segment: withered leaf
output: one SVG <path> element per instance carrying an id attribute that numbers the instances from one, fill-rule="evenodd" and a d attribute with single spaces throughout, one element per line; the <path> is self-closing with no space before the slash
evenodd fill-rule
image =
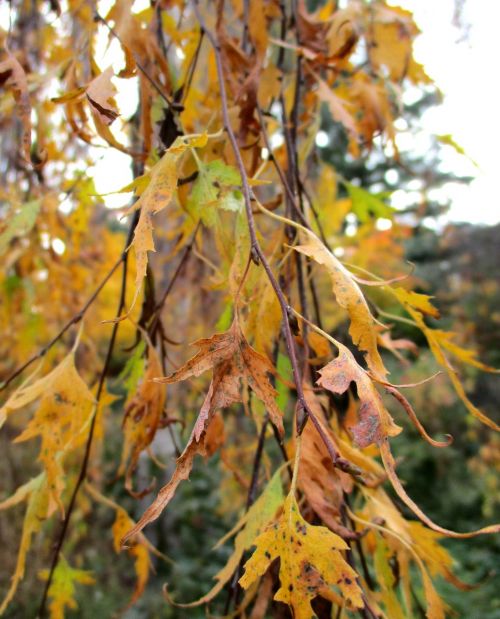
<path id="1" fill-rule="evenodd" d="M 300 234 L 305 239 L 305 243 L 294 247 L 295 250 L 310 257 L 326 268 L 332 281 L 334 293 L 340 306 L 348 312 L 351 323 L 349 332 L 355 345 L 361 350 L 365 351 L 367 363 L 373 373 L 382 379 L 387 373 L 377 347 L 377 333 L 375 320 L 372 315 L 362 292 L 350 273 L 334 255 L 325 246 L 315 234 L 304 229 Z"/>
<path id="2" fill-rule="evenodd" d="M 7 51 L 7 58 L 0 63 L 0 84 L 5 86 L 11 88 L 16 102 L 16 111 L 21 121 L 23 130 L 22 134 L 20 151 L 23 158 L 26 162 L 30 162 L 31 158 L 31 107 L 26 74 L 22 66 L 15 56 L 9 51 Z"/>
<path id="3" fill-rule="evenodd" d="M 270 417 L 280 433 L 284 432 L 281 412 L 275 401 L 277 394 L 267 375 L 275 370 L 267 357 L 258 353 L 248 344 L 235 318 L 228 332 L 214 335 L 210 338 L 198 340 L 195 344 L 200 350 L 194 357 L 178 370 L 168 377 L 156 379 L 158 382 L 173 383 L 200 375 L 210 369 L 214 370 L 209 389 L 201 408 L 187 445 L 177 461 L 176 469 L 170 480 L 159 492 L 157 496 L 138 522 L 123 538 L 123 542 L 129 539 L 158 517 L 172 498 L 180 482 L 188 478 L 196 455 L 206 455 L 205 440 L 207 429 L 217 410 L 243 400 L 242 388 L 246 383 L 266 407 Z"/>
<path id="4" fill-rule="evenodd" d="M 342 394 L 346 392 L 352 382 L 356 384 L 360 404 L 357 424 L 350 428 L 359 447 L 366 447 L 373 443 L 379 443 L 388 436 L 395 436 L 401 432 L 401 428 L 396 425 L 383 403 L 382 399 L 369 376 L 359 365 L 348 348 L 338 342 L 339 350 L 339 356 L 329 363 L 319 371 L 321 376 L 317 383 L 326 389 L 338 394 Z"/>

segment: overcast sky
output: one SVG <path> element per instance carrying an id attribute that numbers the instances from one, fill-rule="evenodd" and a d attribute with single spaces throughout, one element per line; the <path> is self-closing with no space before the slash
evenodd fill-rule
<path id="1" fill-rule="evenodd" d="M 468 32 L 453 26 L 455 0 L 401 0 L 390 4 L 397 4 L 411 10 L 422 32 L 415 43 L 415 57 L 425 65 L 427 72 L 436 82 L 444 94 L 444 104 L 426 113 L 423 121 L 424 127 L 437 134 L 451 134 L 479 166 L 475 173 L 477 177 L 469 187 L 448 187 L 449 193 L 453 200 L 452 206 L 446 217 L 451 220 L 494 224 L 500 221 L 499 179 L 500 149 L 499 101 L 500 91 L 497 62 L 500 57 L 500 38 L 497 33 L 500 20 L 500 2 L 496 0 L 464 0 L 463 22 L 469 25 Z M 449 157 L 457 167 L 456 159 Z"/>

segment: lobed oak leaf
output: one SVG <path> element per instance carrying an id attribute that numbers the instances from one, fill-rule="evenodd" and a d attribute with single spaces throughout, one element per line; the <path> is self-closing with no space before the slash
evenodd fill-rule
<path id="1" fill-rule="evenodd" d="M 362 593 L 357 581 L 357 574 L 343 558 L 342 551 L 348 550 L 347 544 L 338 536 L 325 527 L 309 525 L 302 517 L 292 492 L 285 501 L 282 514 L 278 521 L 266 529 L 255 541 L 256 549 L 244 567 L 245 571 L 239 582 L 242 587 L 247 589 L 264 573 L 275 559 L 280 558 L 279 576 L 281 585 L 273 599 L 288 604 L 291 608 L 295 619 L 310 619 L 315 616 L 310 602 L 318 595 L 350 610 L 364 607 Z M 335 591 L 337 587 L 341 596 Z"/>
<path id="2" fill-rule="evenodd" d="M 247 384 L 264 404 L 271 419 L 282 435 L 284 431 L 281 412 L 278 407 L 275 400 L 277 393 L 267 375 L 274 372 L 274 368 L 267 357 L 257 352 L 248 344 L 235 318 L 228 332 L 214 335 L 210 338 L 198 340 L 195 344 L 201 349 L 196 355 L 177 371 L 167 377 L 155 379 L 157 382 L 170 384 L 192 377 L 199 376 L 211 368 L 213 373 L 209 389 L 199 413 L 187 445 L 177 461 L 176 468 L 170 480 L 161 490 L 135 526 L 124 536 L 122 543 L 129 539 L 158 517 L 170 501 L 181 481 L 188 479 L 196 455 L 206 455 L 205 441 L 207 430 L 217 410 L 243 401 L 242 383 Z"/>
<path id="3" fill-rule="evenodd" d="M 293 248 L 305 255 L 310 257 L 326 268 L 332 281 L 334 294 L 340 306 L 347 310 L 351 323 L 349 332 L 354 343 L 360 350 L 364 351 L 368 366 L 377 377 L 383 378 L 387 375 L 387 371 L 380 356 L 377 346 L 377 331 L 375 327 L 376 323 L 362 292 L 353 277 L 337 258 L 327 249 L 318 237 L 311 232 L 304 229 L 303 233 L 306 239 L 306 243 Z"/>
<path id="4" fill-rule="evenodd" d="M 387 437 L 398 435 L 402 429 L 396 425 L 383 403 L 382 399 L 372 381 L 364 370 L 359 366 L 350 350 L 338 342 L 339 352 L 338 357 L 319 370 L 320 377 L 316 383 L 335 394 L 342 394 L 346 392 L 353 381 L 356 385 L 360 404 L 357 424 L 350 428 L 357 444 L 361 447 L 366 447 L 373 443 L 379 443 Z"/>
<path id="5" fill-rule="evenodd" d="M 95 580 L 89 571 L 72 568 L 62 555 L 54 571 L 53 577 L 48 592 L 48 597 L 52 599 L 49 605 L 50 615 L 50 619 L 64 619 L 66 607 L 73 610 L 78 608 L 75 598 L 76 588 L 76 583 L 91 585 L 95 583 Z M 47 580 L 49 572 L 48 570 L 40 570 L 39 577 L 43 580 Z"/>
<path id="6" fill-rule="evenodd" d="M 222 334 L 217 334 L 208 339 L 201 339 L 193 344 L 200 348 L 199 352 L 181 368 L 166 378 L 158 379 L 158 382 L 172 383 L 200 375 L 209 369 L 213 369 L 213 377 L 211 385 L 212 392 L 209 403 L 205 402 L 202 408 L 204 417 L 201 412 L 196 424 L 200 423 L 200 428 L 195 428 L 195 439 L 199 439 L 203 420 L 208 413 L 242 400 L 240 385 L 240 381 L 246 383 L 264 404 L 274 425 L 278 428 L 279 432 L 283 434 L 282 414 L 277 405 L 275 400 L 277 393 L 267 375 L 276 372 L 268 358 L 254 350 L 248 343 L 235 319 L 229 330 Z M 209 408 L 203 409 L 207 403 Z"/>

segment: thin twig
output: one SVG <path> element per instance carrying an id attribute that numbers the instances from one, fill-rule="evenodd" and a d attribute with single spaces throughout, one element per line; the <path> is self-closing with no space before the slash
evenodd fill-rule
<path id="1" fill-rule="evenodd" d="M 110 270 L 82 307 L 60 330 L 51 340 L 34 355 L 28 359 L 25 363 L 18 367 L 0 386 L 0 391 L 4 390 L 10 383 L 35 361 L 45 356 L 50 349 L 54 346 L 71 327 L 81 321 L 86 312 L 96 299 L 108 281 L 125 259 L 125 251 Z"/>

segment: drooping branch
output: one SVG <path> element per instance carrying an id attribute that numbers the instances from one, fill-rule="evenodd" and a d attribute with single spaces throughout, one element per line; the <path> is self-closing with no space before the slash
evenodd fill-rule
<path id="1" fill-rule="evenodd" d="M 340 456 L 329 438 L 324 432 L 319 421 L 307 403 L 302 386 L 302 378 L 298 362 L 292 333 L 289 321 L 289 306 L 281 288 L 258 241 L 255 222 L 252 209 L 252 196 L 247 173 L 241 155 L 235 134 L 230 122 L 223 64 L 220 51 L 220 44 L 214 35 L 207 27 L 199 9 L 198 2 L 195 0 L 194 9 L 201 27 L 205 33 L 213 48 L 215 55 L 221 102 L 224 126 L 232 148 L 241 177 L 243 194 L 251 245 L 251 254 L 254 262 L 261 263 L 279 302 L 283 320 L 283 324 L 286 346 L 290 361 L 298 398 L 297 433 L 301 433 L 309 417 L 321 437 L 335 466 L 348 472 L 353 470 L 352 464 Z"/>

